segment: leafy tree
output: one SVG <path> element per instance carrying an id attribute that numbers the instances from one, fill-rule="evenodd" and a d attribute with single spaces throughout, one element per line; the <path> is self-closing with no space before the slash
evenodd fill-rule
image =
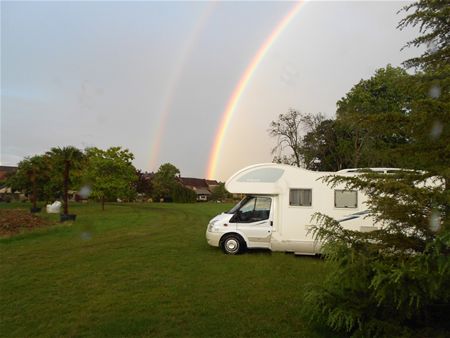
<path id="1" fill-rule="evenodd" d="M 413 109 L 413 102 L 417 102 L 417 98 L 426 98 L 427 92 L 417 82 L 416 77 L 409 75 L 403 68 L 395 68 L 389 65 L 385 68 L 378 69 L 373 77 L 367 80 L 362 80 L 351 89 L 337 104 L 337 120 L 324 120 L 322 115 L 305 115 L 293 110 L 284 115 L 280 115 L 279 120 L 271 123 L 270 135 L 278 137 L 278 145 L 273 149 L 273 153 L 288 148 L 293 152 L 290 156 L 284 155 L 274 158 L 275 162 L 300 165 L 312 170 L 332 171 L 354 167 L 399 166 L 402 162 L 398 159 L 404 157 L 402 152 L 398 153 L 392 152 L 401 145 L 413 142 L 410 133 L 410 115 Z"/>
<path id="2" fill-rule="evenodd" d="M 312 130 L 303 137 L 301 151 L 307 169 L 319 171 L 337 171 L 346 168 L 352 167 L 353 163 L 353 153 L 352 130 L 350 130 L 343 124 L 338 121 L 329 119 L 321 122 Z"/>
<path id="3" fill-rule="evenodd" d="M 210 198 L 211 200 L 220 201 L 230 197 L 232 195 L 226 190 L 225 185 L 222 181 L 221 183 L 213 189 L 212 190 Z"/>
<path id="4" fill-rule="evenodd" d="M 164 163 L 166 164 L 161 165 L 158 171 L 155 175 L 152 182 L 154 189 L 153 191 L 154 197 L 157 200 L 162 199 L 173 198 L 172 193 L 179 183 L 177 177 L 180 173 L 179 169 L 173 165 L 169 163 Z"/>
<path id="5" fill-rule="evenodd" d="M 182 203 L 186 203 L 195 202 L 197 197 L 196 193 L 192 190 L 183 186 L 178 179 L 180 172 L 178 168 L 173 165 L 169 163 L 164 163 L 166 164 L 161 165 L 158 171 L 155 175 L 152 181 L 153 189 L 153 195 L 155 200 L 163 199 L 166 201 L 170 201 Z"/>
<path id="6" fill-rule="evenodd" d="M 49 157 L 53 175 L 55 175 L 55 179 L 61 179 L 63 188 L 63 197 L 64 207 L 63 211 L 64 215 L 68 215 L 68 191 L 70 187 L 74 186 L 78 175 L 78 179 L 79 177 L 81 165 L 84 158 L 82 151 L 72 146 L 62 147 L 64 148 L 56 147 L 52 148 L 46 155 Z"/>
<path id="7" fill-rule="evenodd" d="M 304 160 L 302 152 L 302 139 L 304 134 L 312 130 L 323 120 L 323 116 L 320 114 L 305 114 L 291 108 L 287 113 L 279 115 L 278 120 L 270 122 L 270 127 L 268 131 L 271 136 L 277 138 L 277 145 L 272 149 L 272 154 L 280 154 L 274 158 L 274 162 L 284 163 L 294 165 L 298 167 L 304 166 Z M 288 155 L 282 154 L 286 150 L 288 151 Z"/>
<path id="8" fill-rule="evenodd" d="M 396 159 L 391 150 L 398 145 L 402 145 L 411 141 L 408 126 L 409 114 L 411 113 L 413 101 L 426 95 L 416 84 L 414 77 L 408 74 L 405 70 L 388 65 L 386 68 L 378 69 L 373 77 L 367 80 L 362 80 L 349 91 L 337 104 L 337 121 L 348 133 L 346 140 L 351 148 L 347 147 L 353 155 L 351 167 L 397 166 Z"/>
<path id="9" fill-rule="evenodd" d="M 128 199 L 132 198 L 135 192 L 135 184 L 137 180 L 136 171 L 132 163 L 134 156 L 129 150 L 118 147 L 114 147 L 104 150 L 93 147 L 86 149 L 87 164 L 84 173 L 84 178 L 90 185 L 92 190 L 91 195 L 96 198 L 100 199 L 102 203 L 102 210 L 104 210 L 105 200 L 117 199 L 118 198 Z"/>

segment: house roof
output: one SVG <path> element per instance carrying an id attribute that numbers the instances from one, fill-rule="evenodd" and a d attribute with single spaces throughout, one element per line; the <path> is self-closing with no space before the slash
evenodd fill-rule
<path id="1" fill-rule="evenodd" d="M 207 196 L 211 195 L 211 193 L 208 189 L 204 188 L 198 188 L 200 189 L 196 189 L 195 191 L 197 195 L 209 195 Z"/>
<path id="2" fill-rule="evenodd" d="M 148 173 L 149 172 L 146 172 L 142 173 L 143 178 L 147 180 L 152 180 L 154 178 L 155 174 L 154 172 Z"/>
<path id="3" fill-rule="evenodd" d="M 8 172 L 13 172 L 17 171 L 17 166 L 0 166 L 0 171 L 3 172 L 10 173 Z"/>
<path id="4" fill-rule="evenodd" d="M 205 182 L 206 180 L 207 185 L 219 185 L 219 182 L 215 180 L 207 180 L 206 178 Z"/>
<path id="5" fill-rule="evenodd" d="M 205 179 L 194 178 L 184 177 L 179 177 L 180 182 L 184 185 L 187 186 L 189 186 L 197 188 L 197 189 L 202 188 L 208 189 L 208 184 L 207 184 Z"/>
<path id="6" fill-rule="evenodd" d="M 15 166 L 0 166 L 0 179 L 3 179 L 7 174 L 16 172 L 17 171 L 17 167 Z"/>

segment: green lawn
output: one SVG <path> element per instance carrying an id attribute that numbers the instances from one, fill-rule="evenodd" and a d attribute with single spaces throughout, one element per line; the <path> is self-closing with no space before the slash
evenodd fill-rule
<path id="1" fill-rule="evenodd" d="M 324 276 L 324 265 L 320 259 L 308 257 L 296 257 L 290 254 L 255 251 L 237 256 L 228 256 L 206 244 L 205 235 L 206 224 L 211 217 L 229 208 L 228 204 L 122 204 L 108 205 L 103 213 L 99 204 L 73 204 L 70 211 L 78 215 L 77 221 L 72 224 L 58 224 L 48 229 L 43 229 L 0 240 L 1 259 L 0 266 L 0 335 L 5 337 L 108 336 L 190 336 L 201 337 L 224 336 L 318 337 L 335 336 L 324 329 L 311 326 L 301 315 L 302 301 L 306 283 L 318 283 Z M 2 204 L 2 207 L 13 207 L 18 205 Z"/>

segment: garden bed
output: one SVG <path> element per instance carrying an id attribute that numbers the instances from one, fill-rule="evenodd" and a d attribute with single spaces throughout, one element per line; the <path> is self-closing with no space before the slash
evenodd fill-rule
<path id="1" fill-rule="evenodd" d="M 36 215 L 29 212 L 29 211 L 21 209 L 4 209 L 0 211 L 0 236 L 11 236 L 32 229 L 45 227 L 51 225 L 51 222 L 47 221 Z"/>

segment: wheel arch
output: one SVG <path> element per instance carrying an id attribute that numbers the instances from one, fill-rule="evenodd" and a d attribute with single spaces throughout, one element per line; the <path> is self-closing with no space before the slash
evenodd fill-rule
<path id="1" fill-rule="evenodd" d="M 233 235 L 239 237 L 242 241 L 246 248 L 248 247 L 248 242 L 246 237 L 242 233 L 234 231 L 230 232 L 228 232 L 222 235 L 219 241 L 219 247 L 221 248 L 223 247 L 223 243 L 226 238 Z"/>

